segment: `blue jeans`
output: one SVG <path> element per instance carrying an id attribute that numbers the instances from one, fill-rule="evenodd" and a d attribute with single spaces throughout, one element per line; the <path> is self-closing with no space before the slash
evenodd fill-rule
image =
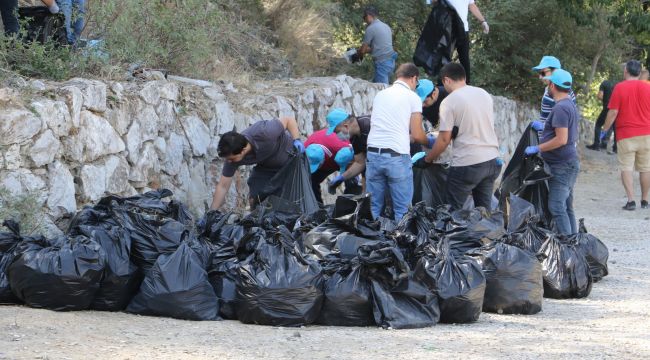
<path id="1" fill-rule="evenodd" d="M 579 160 L 575 159 L 561 164 L 549 164 L 550 166 L 552 177 L 548 180 L 549 190 L 548 206 L 559 234 L 568 235 L 574 234 L 578 232 L 573 206 L 573 190 L 580 168 Z"/>
<path id="2" fill-rule="evenodd" d="M 395 66 L 395 62 L 397 58 L 397 53 L 395 53 L 390 59 L 374 63 L 375 72 L 373 80 L 373 83 L 379 83 L 390 84 L 390 77 L 394 70 Z"/>
<path id="3" fill-rule="evenodd" d="M 392 198 L 392 203 L 396 221 L 400 220 L 408 210 L 410 204 L 413 196 L 413 176 L 411 159 L 409 155 L 405 155 L 393 156 L 387 153 L 378 154 L 372 152 L 368 152 L 366 166 L 366 184 L 367 190 L 371 195 L 371 210 L 374 218 L 379 217 L 384 206 L 384 201 L 387 190 Z"/>
<path id="4" fill-rule="evenodd" d="M 61 12 L 65 18 L 65 24 L 67 35 L 68 44 L 74 45 L 79 38 L 84 27 L 85 4 L 85 0 L 57 0 L 57 4 L 59 5 Z"/>

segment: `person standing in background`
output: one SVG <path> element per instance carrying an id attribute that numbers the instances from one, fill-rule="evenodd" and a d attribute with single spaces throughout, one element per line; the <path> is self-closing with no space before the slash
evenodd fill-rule
<path id="1" fill-rule="evenodd" d="M 489 33 L 490 29 L 486 19 L 482 14 L 480 10 L 476 5 L 474 0 L 447 0 L 450 5 L 455 9 L 463 23 L 464 28 L 464 32 L 458 32 L 464 34 L 464 38 L 457 39 L 456 45 L 459 61 L 465 70 L 466 76 L 466 83 L 470 85 L 470 51 L 469 28 L 469 22 L 468 17 L 469 11 L 480 22 L 485 34 Z"/>
<path id="2" fill-rule="evenodd" d="M 391 76 L 395 68 L 395 62 L 397 59 L 397 54 L 393 48 L 392 32 L 391 28 L 380 20 L 378 11 L 374 6 L 370 6 L 364 9 L 363 19 L 367 26 L 361 47 L 357 49 L 357 54 L 360 60 L 366 54 L 370 53 L 373 59 L 374 65 L 374 75 L 373 82 L 378 83 L 389 84 Z"/>
<path id="3" fill-rule="evenodd" d="M 553 56 L 543 56 L 543 57 L 538 65 L 532 68 L 532 70 L 538 73 L 539 78 L 545 85 L 544 93 L 541 101 L 540 116 L 539 120 L 532 122 L 532 127 L 541 135 L 541 133 L 544 129 L 544 125 L 551 111 L 555 104 L 555 101 L 549 91 L 549 80 L 547 79 L 554 71 L 562 69 L 561 64 L 559 59 Z M 571 89 L 569 92 L 569 97 L 576 105 L 576 98 L 574 93 Z"/>
<path id="4" fill-rule="evenodd" d="M 600 139 L 600 132 L 605 122 L 607 116 L 608 108 L 609 101 L 615 85 L 611 80 L 606 80 L 601 83 L 597 97 L 602 103 L 602 109 L 596 121 L 594 129 L 594 140 L 592 144 L 586 148 L 597 151 L 601 148 L 607 148 L 607 142 L 606 138 L 601 144 Z M 615 150 L 615 144 L 614 147 Z"/>

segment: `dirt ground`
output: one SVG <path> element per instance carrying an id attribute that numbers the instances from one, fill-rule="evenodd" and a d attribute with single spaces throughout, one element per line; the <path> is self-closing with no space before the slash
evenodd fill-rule
<path id="1" fill-rule="evenodd" d="M 579 217 L 585 217 L 588 229 L 603 240 L 610 248 L 610 275 L 594 286 L 588 299 L 572 300 L 545 300 L 542 313 L 531 316 L 483 314 L 477 323 L 466 325 L 437 325 L 431 328 L 412 330 L 384 330 L 376 328 L 347 328 L 311 326 L 304 328 L 285 328 L 245 325 L 235 321 L 193 322 L 118 313 L 86 312 L 61 313 L 18 306 L 0 306 L 0 359 L 80 359 L 89 358 L 112 359 L 248 359 L 255 358 L 278 359 L 429 359 L 440 357 L 481 359 L 510 358 L 562 359 L 567 358 L 650 358 L 650 261 L 648 255 L 650 248 L 650 209 L 625 212 L 619 209 L 625 202 L 613 156 L 588 151 L 576 189 L 576 208 Z"/>

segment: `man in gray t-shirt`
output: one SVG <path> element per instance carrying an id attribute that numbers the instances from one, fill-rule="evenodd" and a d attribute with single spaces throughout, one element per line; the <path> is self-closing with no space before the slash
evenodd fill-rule
<path id="1" fill-rule="evenodd" d="M 290 159 L 295 149 L 304 153 L 304 146 L 299 138 L 300 134 L 296 120 L 292 118 L 281 118 L 279 119 L 258 121 L 241 133 L 233 131 L 223 134 L 218 145 L 218 152 L 220 157 L 226 160 L 222 171 L 222 175 L 216 187 L 212 202 L 211 209 L 218 209 L 223 205 L 237 168 L 242 165 L 255 165 L 247 183 L 249 187 L 249 202 L 252 210 L 265 196 L 260 192 L 271 179 Z"/>
<path id="2" fill-rule="evenodd" d="M 369 6 L 364 10 L 363 19 L 368 24 L 366 30 L 361 47 L 357 51 L 359 58 L 363 58 L 364 55 L 370 53 L 373 59 L 375 71 L 373 82 L 380 83 L 389 84 L 391 74 L 393 73 L 395 66 L 395 62 L 397 55 L 393 49 L 392 40 L 392 31 L 389 26 L 378 19 L 378 12 L 375 7 Z"/>

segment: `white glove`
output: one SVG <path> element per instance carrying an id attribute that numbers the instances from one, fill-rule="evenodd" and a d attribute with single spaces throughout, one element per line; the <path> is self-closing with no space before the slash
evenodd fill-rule
<path id="1" fill-rule="evenodd" d="M 490 29 L 489 30 L 489 26 L 487 22 L 485 20 L 483 23 L 482 21 L 483 32 L 486 34 L 488 34 Z"/>
<path id="2" fill-rule="evenodd" d="M 48 8 L 50 12 L 50 13 L 55 14 L 59 13 L 60 10 L 56 2 L 55 2 Z"/>

